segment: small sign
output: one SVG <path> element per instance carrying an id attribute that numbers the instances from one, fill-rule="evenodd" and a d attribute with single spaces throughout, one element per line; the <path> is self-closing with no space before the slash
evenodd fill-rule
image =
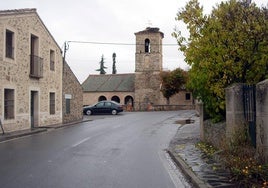
<path id="1" fill-rule="evenodd" d="M 65 94 L 65 99 L 72 99 L 72 95 L 70 94 Z"/>

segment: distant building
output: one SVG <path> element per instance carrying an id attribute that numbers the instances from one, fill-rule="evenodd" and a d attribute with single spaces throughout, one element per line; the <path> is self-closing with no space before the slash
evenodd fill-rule
<path id="1" fill-rule="evenodd" d="M 162 41 L 164 34 L 158 30 L 160 28 L 151 28 L 149 27 L 142 31 L 135 33 L 136 39 L 135 68 L 135 73 L 131 74 L 122 74 L 100 75 L 89 75 L 82 85 L 84 94 L 83 95 L 83 105 L 91 105 L 102 100 L 113 100 L 118 102 L 127 106 L 131 105 L 134 110 L 152 110 L 175 109 L 188 109 L 193 107 L 193 103 L 192 94 L 184 90 L 181 91 L 177 94 L 170 98 L 170 105 L 166 105 L 166 100 L 163 96 L 160 90 L 161 82 L 160 73 L 162 70 L 163 59 L 162 50 Z"/>
<path id="2" fill-rule="evenodd" d="M 64 96 L 74 101 L 74 95 L 70 94 L 68 90 L 63 87 L 63 79 L 66 71 L 70 73 L 66 64 L 64 69 L 61 49 L 57 44 L 53 37 L 40 18 L 35 9 L 20 9 L 16 10 L 8 10 L 0 11 L 0 101 L 0 117 L 5 131 L 7 132 L 20 130 L 62 123 L 66 116 L 62 109 L 66 107 Z M 82 118 L 81 114 L 69 119 L 71 121 L 77 120 Z M 66 84 L 68 78 L 64 77 L 64 84 Z M 80 107 L 76 109 L 81 111 L 82 101 Z M 78 88 L 76 92 L 82 92 Z M 75 81 L 73 85 L 78 85 Z M 81 95 L 78 99 L 81 101 Z M 66 91 L 66 96 L 63 91 Z"/>

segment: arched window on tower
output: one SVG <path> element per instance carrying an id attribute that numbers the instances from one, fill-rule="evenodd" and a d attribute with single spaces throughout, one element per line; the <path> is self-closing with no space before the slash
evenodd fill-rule
<path id="1" fill-rule="evenodd" d="M 147 39 L 145 39 L 145 53 L 150 53 L 150 41 L 147 37 Z"/>

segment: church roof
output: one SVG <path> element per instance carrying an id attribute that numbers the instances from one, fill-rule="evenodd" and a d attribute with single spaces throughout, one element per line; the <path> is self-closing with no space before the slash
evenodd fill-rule
<path id="1" fill-rule="evenodd" d="M 116 92 L 114 91 L 123 92 L 134 92 L 134 84 L 135 74 L 108 74 L 103 75 L 99 74 L 101 75 L 89 75 L 87 79 L 82 83 L 83 91 L 86 92 Z"/>

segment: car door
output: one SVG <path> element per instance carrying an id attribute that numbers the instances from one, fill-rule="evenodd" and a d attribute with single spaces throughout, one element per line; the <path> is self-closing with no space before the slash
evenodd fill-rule
<path id="1" fill-rule="evenodd" d="M 104 110 L 105 108 L 104 112 L 105 110 L 105 113 L 111 113 L 111 109 L 112 105 L 111 102 L 105 102 Z"/>
<path id="2" fill-rule="evenodd" d="M 105 111 L 104 102 L 100 102 L 96 104 L 94 109 L 94 113 L 98 114 L 105 113 Z"/>

